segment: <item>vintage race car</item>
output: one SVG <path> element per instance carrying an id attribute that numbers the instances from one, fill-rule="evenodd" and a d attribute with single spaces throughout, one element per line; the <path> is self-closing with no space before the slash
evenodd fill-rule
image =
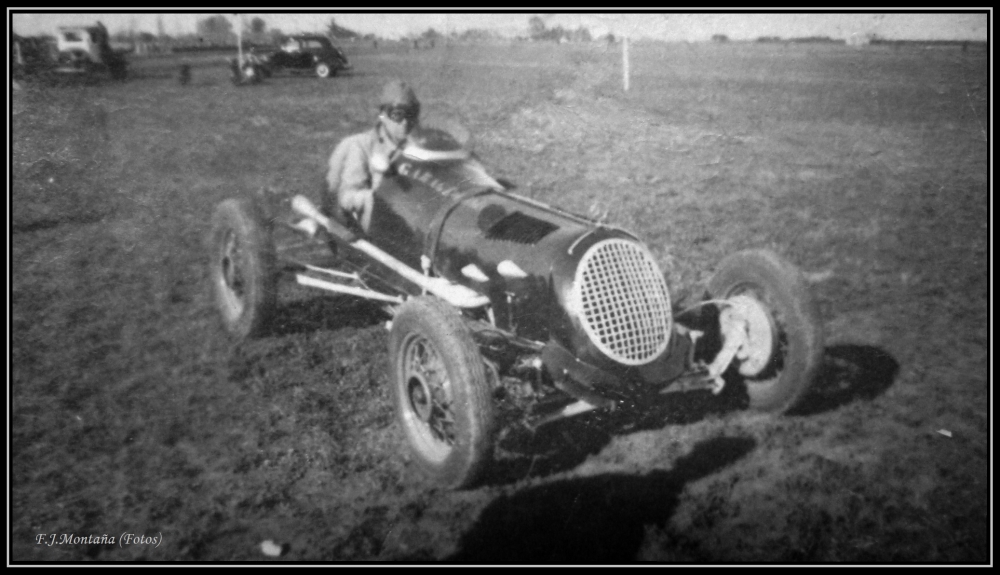
<path id="1" fill-rule="evenodd" d="M 287 38 L 278 49 L 253 48 L 253 53 L 262 65 L 264 73 L 268 75 L 282 71 L 297 73 L 312 73 L 321 78 L 329 78 L 335 76 L 339 71 L 351 69 L 347 56 L 325 36 L 315 35 L 295 35 Z"/>
<path id="2" fill-rule="evenodd" d="M 796 408 L 806 396 L 822 359 L 823 337 L 817 309 L 799 270 L 769 250 L 748 250 L 724 258 L 713 275 L 705 298 L 684 310 L 674 309 L 668 283 L 650 250 L 630 232 L 585 218 L 513 193 L 510 185 L 491 177 L 473 154 L 445 130 L 420 127 L 397 157 L 375 159 L 372 166 L 379 178 L 368 229 L 362 231 L 355 220 L 324 212 L 303 196 L 293 197 L 289 213 L 282 215 L 264 201 L 247 198 L 225 200 L 213 214 L 211 280 L 224 325 L 236 338 L 265 334 L 277 304 L 277 283 L 282 276 L 317 290 L 378 301 L 388 312 L 390 373 L 396 412 L 416 462 L 441 484 L 456 488 L 473 485 L 489 466 L 497 432 L 499 402 L 515 399 L 524 412 L 523 424 L 534 427 L 596 409 L 610 410 L 648 394 L 705 389 L 718 393 L 725 385 L 745 386 L 751 408 L 780 414 Z M 296 241 L 275 243 L 280 230 Z"/>

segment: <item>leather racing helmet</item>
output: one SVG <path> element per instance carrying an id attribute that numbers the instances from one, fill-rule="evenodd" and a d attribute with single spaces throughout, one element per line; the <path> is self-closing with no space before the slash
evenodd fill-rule
<path id="1" fill-rule="evenodd" d="M 379 106 L 382 111 L 400 108 L 419 114 L 420 104 L 413 89 L 405 82 L 401 80 L 392 80 L 383 87 Z"/>

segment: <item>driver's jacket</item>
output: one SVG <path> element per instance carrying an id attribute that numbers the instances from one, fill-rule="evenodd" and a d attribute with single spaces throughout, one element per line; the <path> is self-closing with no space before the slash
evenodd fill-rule
<path id="1" fill-rule="evenodd" d="M 357 215 L 365 229 L 370 218 L 373 190 L 378 187 L 382 174 L 372 169 L 372 158 L 380 154 L 384 158 L 391 158 L 398 148 L 383 132 L 381 126 L 377 125 L 373 129 L 347 137 L 338 144 L 330 156 L 325 180 L 326 188 L 322 203 L 324 211 L 331 215 L 340 216 L 337 209 Z"/>

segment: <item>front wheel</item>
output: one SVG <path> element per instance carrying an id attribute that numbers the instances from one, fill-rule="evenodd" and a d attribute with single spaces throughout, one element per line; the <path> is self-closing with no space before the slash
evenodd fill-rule
<path id="1" fill-rule="evenodd" d="M 216 305 L 221 314 L 223 324 L 228 332 L 240 339 L 260 334 L 273 316 L 277 301 L 276 256 L 269 225 L 261 209 L 253 202 L 247 199 L 230 199 L 219 204 L 212 217 L 210 276 Z"/>
<path id="2" fill-rule="evenodd" d="M 709 284 L 709 292 L 712 299 L 727 300 L 722 305 L 723 313 L 728 306 L 737 311 L 747 322 L 746 346 L 737 357 L 738 371 L 746 383 L 751 408 L 761 411 L 786 413 L 799 406 L 810 390 L 822 361 L 823 335 L 817 307 L 806 282 L 797 268 L 769 250 L 747 250 L 725 257 Z"/>
<path id="3" fill-rule="evenodd" d="M 328 64 L 320 62 L 316 64 L 315 71 L 317 77 L 325 79 L 332 76 L 332 69 Z"/>
<path id="4" fill-rule="evenodd" d="M 401 306 L 393 321 L 389 345 L 395 406 L 412 454 L 423 471 L 440 483 L 451 488 L 469 487 L 479 479 L 491 456 L 495 416 L 490 387 L 483 359 L 466 325 L 458 313 L 442 301 L 432 297 L 417 297 L 409 300 Z"/>

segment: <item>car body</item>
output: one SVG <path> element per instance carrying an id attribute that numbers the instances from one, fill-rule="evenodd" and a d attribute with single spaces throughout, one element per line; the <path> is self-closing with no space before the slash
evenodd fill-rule
<path id="1" fill-rule="evenodd" d="M 493 178 L 471 152 L 445 130 L 423 127 L 412 134 L 401 154 L 373 162 L 377 183 L 368 230 L 343 214 L 324 214 L 302 195 L 294 198 L 289 218 L 258 202 L 229 200 L 214 216 L 213 285 L 226 328 L 239 337 L 263 333 L 276 303 L 277 279 L 282 273 L 303 286 L 384 303 L 389 313 L 391 376 L 398 416 L 418 464 L 442 483 L 457 488 L 475 483 L 488 465 L 497 423 L 495 403 L 499 397 L 516 398 L 525 415 L 523 423 L 532 428 L 596 409 L 612 409 L 648 394 L 705 389 L 718 393 L 725 385 L 746 385 L 751 408 L 783 413 L 802 405 L 822 357 L 822 330 L 808 286 L 796 268 L 769 250 L 748 250 L 725 258 L 707 288 L 707 297 L 684 310 L 674 309 L 668 283 L 651 251 L 632 233 L 514 194 L 510 185 Z M 274 241 L 282 233 L 292 233 L 297 242 Z"/>
<path id="2" fill-rule="evenodd" d="M 351 68 L 347 58 L 342 51 L 331 42 L 329 38 L 319 35 L 294 35 L 286 38 L 277 49 L 255 48 L 254 53 L 263 65 L 266 73 L 276 73 L 282 71 L 298 73 L 311 73 L 321 78 L 333 77 L 340 72 Z"/>

